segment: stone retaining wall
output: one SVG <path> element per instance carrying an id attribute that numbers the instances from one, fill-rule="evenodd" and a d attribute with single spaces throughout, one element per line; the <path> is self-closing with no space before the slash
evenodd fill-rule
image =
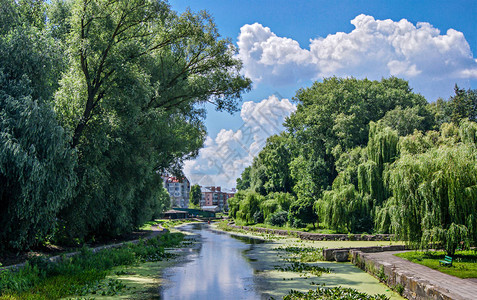
<path id="1" fill-rule="evenodd" d="M 388 263 L 375 261 L 368 256 L 371 254 L 358 250 L 350 250 L 352 263 L 367 272 L 373 275 L 383 282 L 397 291 L 402 293 L 402 296 L 408 299 L 415 300 L 431 299 L 440 300 L 450 300 L 452 299 L 443 288 L 429 284 L 430 283 L 418 277 L 408 273 L 397 271 L 394 265 Z"/>
<path id="2" fill-rule="evenodd" d="M 286 230 L 275 229 L 255 227 L 245 226 L 239 226 L 231 224 L 228 224 L 229 227 L 255 232 L 268 234 L 272 234 L 286 236 L 294 236 L 304 240 L 325 241 L 388 241 L 392 239 L 393 235 L 385 234 L 377 234 L 373 235 L 365 234 L 326 234 L 310 233 L 298 231 Z"/>
<path id="3" fill-rule="evenodd" d="M 324 260 L 329 261 L 335 260 L 341 262 L 348 261 L 350 251 L 354 250 L 363 252 L 368 253 L 372 253 L 388 251 L 400 251 L 409 249 L 404 245 L 386 245 L 388 246 L 383 246 L 361 247 L 337 248 L 323 249 L 323 254 Z"/>

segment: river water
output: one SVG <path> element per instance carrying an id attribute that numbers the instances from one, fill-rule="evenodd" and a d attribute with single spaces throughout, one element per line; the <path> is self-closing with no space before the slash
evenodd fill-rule
<path id="1" fill-rule="evenodd" d="M 192 299 L 196 300 L 231 299 L 261 299 L 260 294 L 254 284 L 254 271 L 244 255 L 244 251 L 251 250 L 256 242 L 260 241 L 244 238 L 238 238 L 225 233 L 214 231 L 206 224 L 190 224 L 180 228 L 181 230 L 188 231 L 199 237 L 201 246 L 186 257 L 186 262 L 164 270 L 163 277 L 166 282 L 161 291 L 162 299 Z"/>

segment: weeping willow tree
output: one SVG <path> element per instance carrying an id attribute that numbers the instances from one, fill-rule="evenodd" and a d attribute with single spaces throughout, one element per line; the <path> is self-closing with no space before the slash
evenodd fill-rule
<path id="1" fill-rule="evenodd" d="M 475 147 L 477 146 L 477 123 L 468 121 L 463 121 L 460 126 L 460 129 L 459 134 L 463 142 L 467 144 L 472 145 Z"/>
<path id="2" fill-rule="evenodd" d="M 380 126 L 372 121 L 370 124 L 370 131 L 368 144 L 366 148 L 368 157 L 368 161 L 362 164 L 358 168 L 358 189 L 363 194 L 369 194 L 372 199 L 374 199 L 375 205 L 380 205 L 389 195 L 385 188 L 382 176 L 384 169 L 398 157 L 398 146 L 399 138 L 397 132 L 388 127 Z"/>
<path id="3" fill-rule="evenodd" d="M 274 214 L 278 212 L 284 212 L 288 213 L 288 211 L 292 203 L 296 200 L 294 196 L 289 193 L 280 192 L 271 193 L 267 196 L 267 200 L 260 203 L 260 208 L 263 214 L 264 220 L 269 223 L 270 217 Z"/>
<path id="4" fill-rule="evenodd" d="M 368 232 L 373 230 L 374 211 L 390 196 L 383 180 L 383 171 L 399 156 L 398 147 L 399 138 L 397 131 L 378 123 L 370 122 L 368 145 L 364 149 L 360 148 L 355 149 L 349 153 L 341 154 L 338 165 L 343 169 L 336 178 L 331 191 L 325 191 L 322 198 L 316 202 L 315 207 L 323 222 L 332 229 L 342 232 Z"/>
<path id="5" fill-rule="evenodd" d="M 239 204 L 239 208 L 236 212 L 236 220 L 237 220 L 246 224 L 252 224 L 257 223 L 257 214 L 261 213 L 260 207 L 260 203 L 264 201 L 264 197 L 257 193 L 252 191 L 245 193 L 245 196 L 240 200 Z"/>
<path id="6" fill-rule="evenodd" d="M 236 219 L 237 215 L 238 210 L 239 212 L 240 206 L 240 201 L 244 199 L 246 194 L 246 192 L 244 191 L 238 191 L 234 196 L 234 197 L 228 199 L 227 201 L 229 210 L 228 213 L 229 217 Z"/>
<path id="7" fill-rule="evenodd" d="M 448 254 L 453 255 L 460 242 L 475 245 L 477 241 L 477 153 L 475 144 L 467 143 L 459 143 L 452 146 L 445 145 L 420 154 L 404 154 L 399 160 L 395 162 L 387 175 L 387 182 L 394 195 L 393 204 L 387 207 L 394 209 L 395 214 L 389 214 L 393 220 L 389 220 L 392 230 L 402 239 L 417 247 L 428 248 L 431 244 L 443 246 Z M 465 124 L 469 127 L 476 126 Z"/>
<path id="8" fill-rule="evenodd" d="M 372 220 L 370 212 L 371 208 L 371 200 L 368 195 L 363 196 L 355 189 L 354 185 L 350 184 L 348 185 L 340 186 L 336 189 L 331 191 L 325 191 L 322 198 L 316 202 L 316 206 L 322 221 L 330 228 L 339 232 L 364 232 L 369 230 L 372 226 Z"/>

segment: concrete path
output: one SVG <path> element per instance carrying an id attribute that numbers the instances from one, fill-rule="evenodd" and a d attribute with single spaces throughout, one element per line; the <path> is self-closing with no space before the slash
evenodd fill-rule
<path id="1" fill-rule="evenodd" d="M 396 273 L 404 274 L 408 278 L 412 277 L 427 282 L 426 286 L 432 286 L 450 299 L 477 299 L 477 282 L 473 279 L 461 279 L 432 269 L 422 265 L 411 262 L 393 255 L 394 254 L 404 252 L 402 251 L 387 251 L 389 252 L 369 253 L 364 254 L 367 257 L 386 266 L 391 266 Z"/>

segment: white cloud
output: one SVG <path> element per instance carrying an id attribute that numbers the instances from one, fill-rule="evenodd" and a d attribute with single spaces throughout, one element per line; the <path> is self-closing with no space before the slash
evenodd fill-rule
<path id="1" fill-rule="evenodd" d="M 258 103 L 252 102 L 245 102 L 242 106 L 241 114 L 240 115 L 244 123 L 242 127 L 236 131 L 223 129 L 219 132 L 215 138 L 207 137 L 204 148 L 200 150 L 199 158 L 185 162 L 184 168 L 184 172 L 192 183 L 198 183 L 202 185 L 218 185 L 226 187 L 231 187 L 235 186 L 236 180 L 247 166 L 251 164 L 253 159 L 264 146 L 267 138 L 272 135 L 280 132 L 284 129 L 282 125 L 286 117 L 296 110 L 296 106 L 287 99 L 279 99 L 274 94 Z"/>
<path id="2" fill-rule="evenodd" d="M 243 26 L 238 37 L 239 52 L 238 57 L 244 61 L 244 74 L 256 82 L 263 82 L 274 85 L 289 84 L 332 76 L 353 76 L 359 78 L 379 79 L 393 75 L 407 79 L 416 90 L 427 96 L 435 96 L 429 91 L 450 92 L 455 83 L 464 83 L 470 79 L 477 79 L 477 63 L 462 32 L 450 28 L 444 35 L 430 24 L 423 22 L 414 25 L 405 19 L 399 21 L 385 20 L 376 20 L 371 16 L 361 14 L 350 21 L 356 28 L 349 33 L 341 32 L 310 40 L 309 50 L 301 48 L 297 42 L 291 39 L 277 36 L 269 28 L 257 23 Z"/>

